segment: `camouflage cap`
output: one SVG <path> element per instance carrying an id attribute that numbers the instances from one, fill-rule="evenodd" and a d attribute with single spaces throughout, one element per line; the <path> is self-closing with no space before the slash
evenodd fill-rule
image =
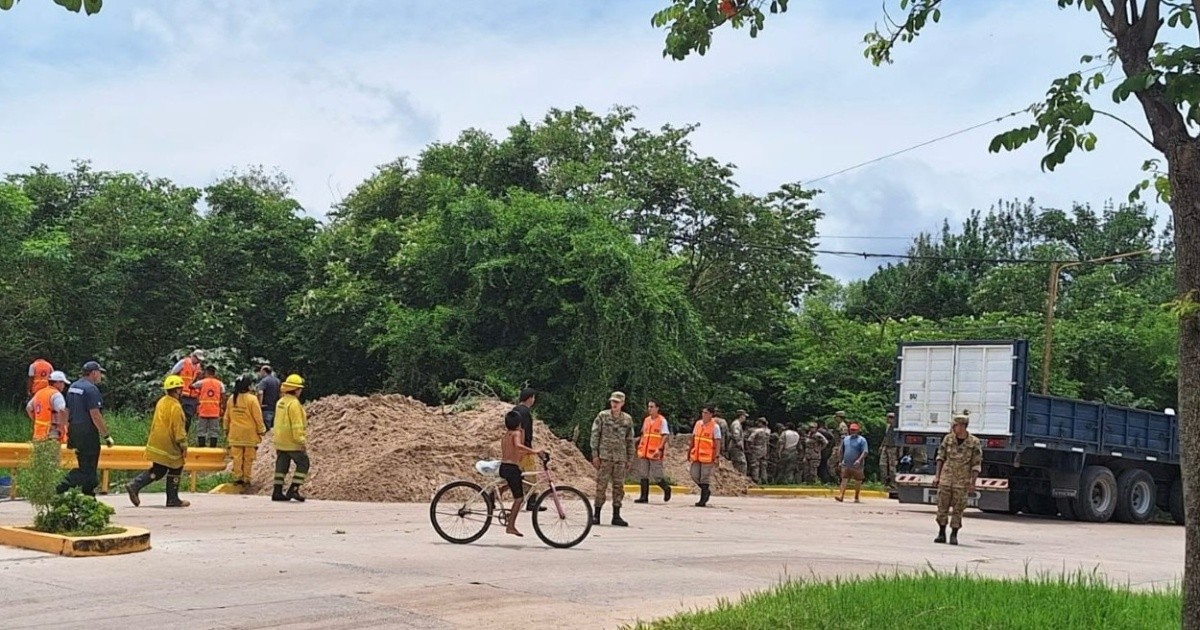
<path id="1" fill-rule="evenodd" d="M 953 420 L 953 424 L 969 425 L 969 412 L 963 412 L 954 416 Z"/>
<path id="2" fill-rule="evenodd" d="M 615 401 L 624 403 L 626 400 L 626 396 L 623 392 L 615 391 L 609 396 L 609 401 Z"/>
<path id="3" fill-rule="evenodd" d="M 838 411 L 835 413 L 835 417 L 839 417 L 840 418 L 845 417 L 846 413 L 845 411 Z"/>

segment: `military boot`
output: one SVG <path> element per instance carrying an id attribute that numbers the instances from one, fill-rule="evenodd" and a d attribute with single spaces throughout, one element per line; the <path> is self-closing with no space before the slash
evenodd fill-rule
<path id="1" fill-rule="evenodd" d="M 152 480 L 148 471 L 144 471 L 133 479 L 125 486 L 131 503 L 135 506 L 140 506 L 140 498 L 139 493 L 141 489 L 150 484 Z"/>
<path id="2" fill-rule="evenodd" d="M 307 499 L 299 493 L 300 484 L 292 483 L 286 495 L 286 500 L 293 500 L 299 502 L 303 502 Z"/>
<path id="3" fill-rule="evenodd" d="M 660 480 L 657 485 L 662 489 L 664 497 L 664 503 L 670 501 L 672 494 L 671 486 L 664 480 Z"/>
<path id="4" fill-rule="evenodd" d="M 167 507 L 186 507 L 190 506 L 190 502 L 185 500 L 181 500 L 179 496 L 180 477 L 176 475 L 167 475 L 166 480 L 166 493 L 167 497 L 166 504 Z"/>
<path id="5" fill-rule="evenodd" d="M 592 517 L 592 525 L 600 525 L 601 510 L 603 505 L 602 503 L 597 503 L 594 508 L 594 511 Z"/>
<path id="6" fill-rule="evenodd" d="M 641 504 L 648 503 L 649 487 L 649 479 L 640 479 L 640 494 L 639 498 L 634 500 L 634 503 L 639 503 Z"/>
<path id="7" fill-rule="evenodd" d="M 621 518 L 620 513 L 620 506 L 614 506 L 613 511 L 613 516 L 611 522 L 613 526 L 627 527 L 628 523 Z"/>
<path id="8" fill-rule="evenodd" d="M 217 448 L 218 446 L 218 438 L 212 437 L 210 437 L 208 441 L 208 446 L 211 448 Z"/>
<path id="9" fill-rule="evenodd" d="M 701 495 L 700 500 L 694 506 L 701 507 L 706 507 L 710 495 L 709 484 L 700 484 Z"/>
<path id="10" fill-rule="evenodd" d="M 958 529 L 952 529 L 949 540 L 949 545 L 958 545 Z"/>
<path id="11" fill-rule="evenodd" d="M 283 492 L 282 488 L 282 484 L 274 484 L 273 489 L 272 497 L 272 501 L 289 501 L 289 499 Z"/>
<path id="12" fill-rule="evenodd" d="M 934 540 L 935 543 L 946 543 L 946 527 L 943 525 L 939 527 L 939 531 L 938 536 Z"/>

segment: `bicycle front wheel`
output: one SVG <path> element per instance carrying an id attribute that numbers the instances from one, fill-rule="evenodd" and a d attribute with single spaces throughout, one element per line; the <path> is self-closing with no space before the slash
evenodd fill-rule
<path id="1" fill-rule="evenodd" d="M 474 542 L 484 535 L 490 526 L 494 509 L 494 504 L 490 496 L 484 494 L 480 485 L 467 481 L 454 481 L 439 489 L 432 499 L 430 507 L 430 518 L 434 529 L 444 540 L 457 544 L 466 544 Z"/>
<path id="2" fill-rule="evenodd" d="M 592 504 L 585 494 L 571 486 L 557 486 L 555 490 L 548 489 L 540 494 L 537 500 L 537 508 L 532 513 L 532 523 L 537 536 L 547 545 L 557 548 L 570 548 L 582 542 L 588 535 L 592 526 Z M 554 497 L 557 493 L 557 505 Z"/>

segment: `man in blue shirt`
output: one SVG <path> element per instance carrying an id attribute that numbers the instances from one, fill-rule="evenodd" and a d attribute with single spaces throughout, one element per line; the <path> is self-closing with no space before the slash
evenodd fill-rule
<path id="1" fill-rule="evenodd" d="M 262 411 L 264 425 L 269 432 L 273 427 L 276 406 L 280 398 L 281 382 L 273 373 L 273 368 L 269 365 L 262 365 L 259 371 L 260 379 L 256 388 Z"/>
<path id="2" fill-rule="evenodd" d="M 102 415 L 102 397 L 97 386 L 101 381 L 105 371 L 95 360 L 83 364 L 81 378 L 70 385 L 66 393 L 69 428 L 68 433 L 68 446 L 76 452 L 77 465 L 56 488 L 57 492 L 61 494 L 76 486 L 87 496 L 95 496 L 95 489 L 99 482 L 97 472 L 101 441 L 109 448 L 114 444 Z"/>
<path id="3" fill-rule="evenodd" d="M 857 423 L 851 423 L 848 428 L 850 434 L 843 437 L 840 449 L 840 492 L 836 500 L 843 503 L 849 480 L 855 480 L 854 499 L 855 504 L 860 502 L 860 493 L 864 477 L 864 465 L 868 452 L 868 444 L 866 439 L 858 433 L 860 428 Z"/>

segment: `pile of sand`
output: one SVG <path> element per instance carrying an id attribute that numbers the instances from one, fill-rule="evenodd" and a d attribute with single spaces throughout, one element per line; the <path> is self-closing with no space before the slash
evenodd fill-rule
<path id="1" fill-rule="evenodd" d="M 312 465 L 304 493 L 311 498 L 376 502 L 427 502 L 439 486 L 456 479 L 484 480 L 473 468 L 479 459 L 499 459 L 499 441 L 504 431 L 503 418 L 512 405 L 498 400 L 480 400 L 472 409 L 454 412 L 448 408 L 432 407 L 402 395 L 375 395 L 370 397 L 350 396 L 330 396 L 306 404 L 308 449 Z M 535 420 L 534 446 L 552 453 L 551 467 L 557 482 L 575 486 L 589 495 L 594 487 L 592 466 L 571 442 L 557 439 L 542 422 Z M 268 437 L 258 451 L 253 478 L 253 489 L 261 494 L 270 494 L 276 455 Z"/>
<path id="2" fill-rule="evenodd" d="M 306 404 L 308 449 L 312 464 L 304 495 L 320 499 L 378 502 L 427 502 L 441 485 L 457 479 L 485 480 L 473 470 L 477 460 L 499 458 L 499 441 L 504 431 L 503 418 L 512 405 L 495 399 L 480 399 L 469 409 L 454 412 L 448 407 L 431 407 L 403 395 L 376 395 L 368 397 L 352 396 L 330 396 Z M 558 483 L 572 485 L 591 496 L 594 490 L 594 468 L 571 441 L 556 438 L 545 424 L 535 419 L 534 446 L 552 453 L 551 468 Z M 689 435 L 674 436 L 665 466 L 666 475 L 676 484 L 695 487 L 690 480 L 686 458 Z M 275 453 L 269 437 L 259 448 L 253 474 L 253 490 L 261 494 L 270 494 L 274 471 Z M 736 471 L 724 459 L 710 486 L 715 495 L 744 495 L 752 480 Z"/>

